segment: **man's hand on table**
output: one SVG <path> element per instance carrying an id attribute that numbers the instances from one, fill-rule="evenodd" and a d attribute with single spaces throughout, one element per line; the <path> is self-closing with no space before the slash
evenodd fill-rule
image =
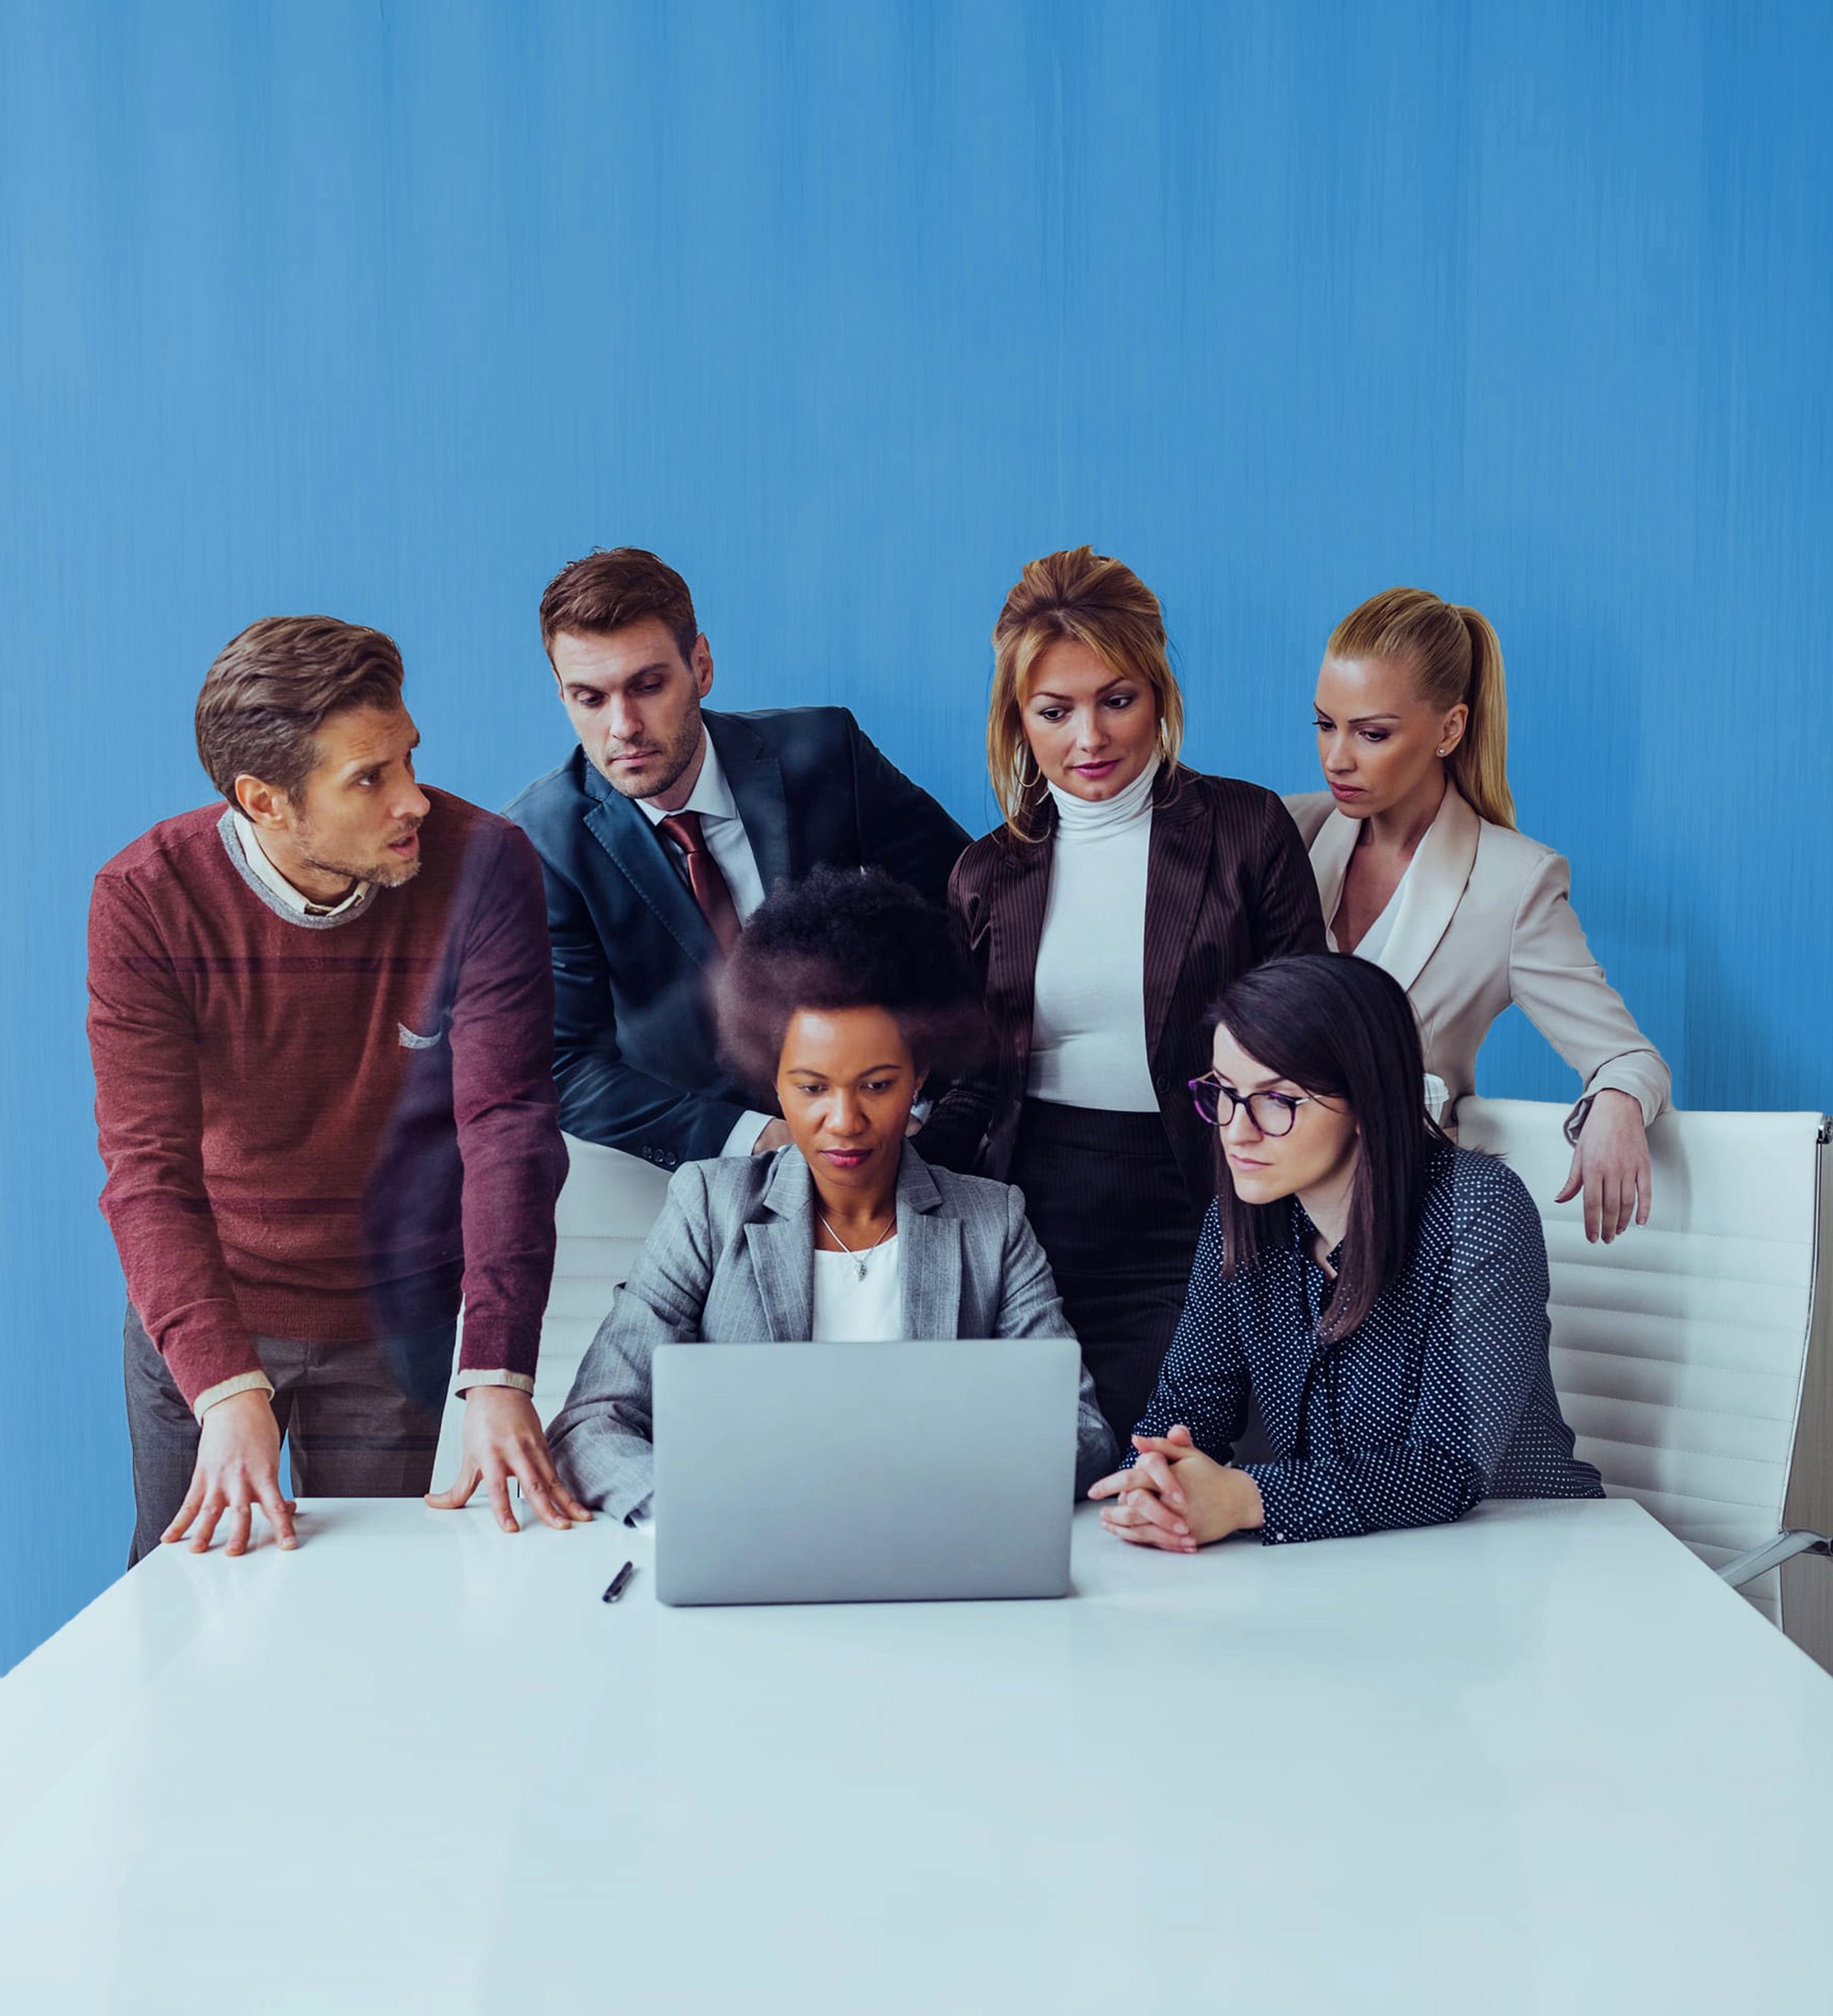
<path id="1" fill-rule="evenodd" d="M 1101 1516 L 1106 1530 L 1131 1543 L 1188 1553 L 1239 1530 L 1261 1527 L 1265 1511 L 1255 1478 L 1239 1469 L 1219 1463 L 1195 1448 L 1188 1428 L 1176 1424 L 1164 1438 L 1132 1436 L 1138 1459 L 1135 1466 L 1098 1480 L 1089 1490 L 1091 1499 L 1116 1499 Z"/>
<path id="2" fill-rule="evenodd" d="M 203 1415 L 198 1455 L 189 1493 L 178 1514 L 161 1538 L 166 1542 L 179 1542 L 195 1525 L 192 1551 L 208 1550 L 220 1519 L 227 1514 L 225 1554 L 241 1555 L 249 1547 L 252 1507 L 260 1505 L 281 1548 L 291 1550 L 298 1544 L 293 1524 L 295 1505 L 280 1496 L 279 1474 L 280 1437 L 267 1392 L 257 1390 L 236 1393 L 209 1407 Z"/>
<path id="3" fill-rule="evenodd" d="M 465 1392 L 459 1475 L 451 1487 L 441 1494 L 426 1496 L 425 1504 L 443 1510 L 466 1507 L 480 1483 L 487 1485 L 499 1526 L 508 1533 L 520 1530 L 509 1496 L 509 1481 L 513 1476 L 540 1517 L 552 1527 L 563 1530 L 575 1522 L 589 1522 L 593 1514 L 561 1484 L 532 1398 L 513 1387 L 477 1385 Z"/>

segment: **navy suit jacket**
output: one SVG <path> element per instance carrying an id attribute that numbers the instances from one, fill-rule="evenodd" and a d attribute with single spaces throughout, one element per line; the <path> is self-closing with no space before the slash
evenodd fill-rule
<path id="1" fill-rule="evenodd" d="M 617 794 L 576 747 L 563 765 L 527 788 L 507 810 L 535 845 L 544 873 L 556 997 L 554 1071 L 563 1128 L 576 1136 L 631 1153 L 664 1167 L 717 1156 L 753 1098 L 720 1067 L 707 983 L 718 951 L 714 937 L 659 834 L 638 805 Z M 939 805 L 882 756 L 845 707 L 814 707 L 736 714 L 704 711 L 703 721 L 729 783 L 766 892 L 823 866 L 878 865 L 938 906 L 945 902 L 949 873 L 969 838 Z"/>

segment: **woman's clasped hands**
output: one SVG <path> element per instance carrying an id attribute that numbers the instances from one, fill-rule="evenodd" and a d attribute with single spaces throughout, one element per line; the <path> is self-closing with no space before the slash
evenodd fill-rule
<path id="1" fill-rule="evenodd" d="M 1135 1434 L 1131 1439 L 1137 1456 L 1135 1465 L 1098 1480 L 1089 1490 L 1090 1499 L 1116 1501 L 1103 1509 L 1103 1524 L 1109 1532 L 1130 1543 L 1187 1553 L 1241 1530 L 1259 1528 L 1265 1521 L 1259 1485 L 1249 1473 L 1220 1463 L 1195 1447 L 1189 1429 L 1178 1423 L 1163 1438 Z"/>

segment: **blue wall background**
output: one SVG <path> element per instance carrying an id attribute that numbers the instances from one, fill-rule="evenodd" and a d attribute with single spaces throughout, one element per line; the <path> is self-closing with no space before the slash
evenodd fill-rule
<path id="1" fill-rule="evenodd" d="M 93 869 L 156 818 L 209 797 L 190 740 L 194 691 L 219 644 L 259 613 L 322 609 L 390 628 L 403 645 L 429 779 L 498 805 L 566 748 L 533 624 L 539 589 L 557 564 L 596 543 L 650 543 L 695 586 L 727 706 L 840 700 L 976 830 L 991 822 L 979 755 L 991 620 L 1026 557 L 1084 539 L 1127 558 L 1163 597 L 1189 693 L 1192 760 L 1290 789 L 1311 784 L 1310 681 L 1331 623 L 1377 586 L 1419 583 L 1484 608 L 1505 641 L 1522 826 L 1568 852 L 1592 942 L 1674 1065 L 1686 1106 L 1833 1105 L 1822 1030 L 1833 964 L 1819 885 L 1833 839 L 1827 789 L 1833 137 L 1825 115 L 1833 15 L 1824 5 L 1100 5 L 1043 0 L 927 5 L 63 4 L 0 5 L 0 825 L 8 888 L 0 1121 L 0 1666 L 18 1658 L 118 1572 L 131 1523 L 115 1256 L 100 1217 L 83 1018 L 83 914 Z M 1571 1079 L 1531 1030 L 1502 1025 L 1485 1056 L 1485 1089 L 1557 1098 Z"/>

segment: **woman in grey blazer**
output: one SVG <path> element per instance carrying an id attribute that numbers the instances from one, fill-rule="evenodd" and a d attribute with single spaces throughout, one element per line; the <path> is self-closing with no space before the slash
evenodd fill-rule
<path id="1" fill-rule="evenodd" d="M 824 870 L 767 899 L 747 925 L 719 982 L 720 1043 L 736 1068 L 779 1104 L 792 1141 L 773 1154 L 684 1164 L 639 1260 L 594 1339 L 548 1438 L 563 1478 L 587 1504 L 629 1520 L 648 1512 L 652 1478 L 652 1355 L 660 1342 L 741 1342 L 1071 1336 L 1048 1266 L 1012 1186 L 927 1167 L 906 1137 L 928 1064 L 959 1051 L 973 1013 L 945 918 L 878 871 Z M 1113 1467 L 1115 1446 L 1084 1368 L 1078 1423 L 1077 1490 Z"/>
<path id="2" fill-rule="evenodd" d="M 1558 1202 L 1583 1192 L 1586 1237 L 1609 1241 L 1633 1222 L 1646 1223 L 1652 1191 L 1646 1129 L 1669 1103 L 1670 1071 L 1591 954 L 1569 898 L 1569 870 L 1563 857 L 1517 830 L 1506 771 L 1506 707 L 1501 652 L 1495 631 L 1480 614 L 1419 589 L 1393 588 L 1373 597 L 1339 623 L 1328 644 L 1314 698 L 1321 764 L 1330 791 L 1286 799 L 1308 849 L 1333 948 L 1378 963 L 1406 988 L 1421 1026 L 1427 1071 L 1441 1080 L 1445 1119 L 1475 1087 L 1476 1054 L 1496 1018 L 1517 1003 L 1583 1081 L 1581 1096 L 1565 1123 L 1575 1158 Z"/>

